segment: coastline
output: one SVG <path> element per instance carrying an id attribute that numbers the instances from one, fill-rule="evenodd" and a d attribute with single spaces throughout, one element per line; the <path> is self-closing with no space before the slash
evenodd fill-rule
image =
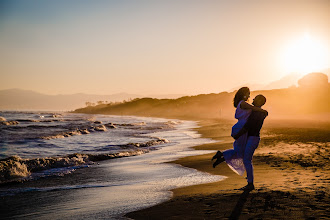
<path id="1" fill-rule="evenodd" d="M 210 139 L 203 139 L 194 129 L 197 123 L 186 121 L 175 126 L 175 130 L 168 130 L 164 129 L 148 135 L 165 137 L 173 142 L 147 154 L 143 154 L 137 157 L 125 157 L 114 160 L 104 160 L 85 169 L 78 169 L 68 175 L 58 175 L 47 178 L 39 178 L 34 181 L 26 181 L 5 185 L 0 190 L 5 193 L 0 197 L 1 201 L 0 216 L 5 219 L 10 219 L 14 217 L 47 219 L 56 213 L 56 219 L 91 218 L 98 216 L 97 218 L 121 218 L 125 213 L 158 204 L 171 198 L 172 194 L 171 189 L 178 187 L 217 181 L 223 177 L 211 175 L 168 162 L 185 156 L 209 153 L 214 151 L 197 151 L 190 148 L 196 144 L 211 143 Z"/>
<path id="2" fill-rule="evenodd" d="M 227 176 L 225 180 L 212 183 L 190 186 L 172 190 L 173 196 L 170 200 L 152 207 L 127 214 L 126 217 L 134 219 L 292 219 L 328 219 L 330 215 L 330 190 L 329 185 L 330 181 L 329 168 L 328 164 L 329 148 L 329 123 L 322 124 L 321 128 L 315 134 L 315 124 L 293 123 L 288 126 L 292 130 L 282 129 L 284 134 L 295 132 L 302 133 L 300 138 L 296 137 L 300 142 L 291 136 L 280 138 L 273 133 L 287 125 L 282 122 L 267 123 L 263 132 L 261 146 L 256 152 L 253 162 L 254 166 L 256 190 L 251 191 L 250 193 L 236 190 L 247 184 L 245 178 L 237 175 L 224 163 L 220 164 L 216 169 L 212 168 L 211 158 L 213 154 L 185 157 L 171 162 L 212 174 Z M 199 120 L 200 128 L 195 129 L 205 138 L 210 138 L 218 142 L 193 147 L 197 150 L 224 150 L 232 147 L 233 139 L 228 135 L 231 127 L 231 121 L 215 120 Z M 285 157 L 271 158 L 274 154 L 270 150 L 287 148 L 286 144 L 292 147 L 304 144 L 312 146 L 324 146 L 321 151 L 325 152 L 323 159 L 313 156 L 314 152 L 297 154 L 297 159 L 293 156 L 291 161 L 284 160 Z M 307 158 L 311 156 L 317 162 L 308 165 L 299 154 Z M 304 140 L 305 132 L 298 129 L 305 126 L 309 127 L 306 131 L 310 136 Z"/>
<path id="3" fill-rule="evenodd" d="M 161 152 L 157 151 L 137 157 L 120 158 L 114 163 L 107 161 L 101 161 L 99 165 L 77 170 L 65 178 L 57 177 L 41 179 L 33 183 L 25 182 L 28 192 L 3 201 L 7 205 L 7 211 L 15 211 L 21 217 L 26 217 L 33 209 L 33 215 L 42 218 L 52 215 L 52 211 L 57 210 L 60 219 L 85 218 L 92 218 L 96 213 L 99 218 L 111 218 L 113 211 L 109 202 L 117 202 L 115 198 L 127 195 L 127 202 L 135 192 L 143 193 L 143 198 L 148 188 L 130 187 L 120 191 L 116 184 L 112 192 L 108 187 L 113 185 L 105 184 L 107 178 L 113 179 L 113 174 L 120 174 L 117 178 L 122 179 L 121 173 L 128 172 L 126 176 L 140 176 L 143 183 L 147 177 L 165 180 L 171 187 L 166 189 L 166 194 L 160 196 L 154 193 L 150 194 L 154 202 L 147 198 L 145 204 L 140 201 L 134 205 L 140 206 L 133 209 L 125 207 L 121 213 L 133 212 L 126 214 L 124 218 L 137 219 L 288 219 L 328 219 L 330 215 L 329 165 L 330 151 L 329 146 L 330 122 L 291 120 L 266 120 L 261 136 L 261 143 L 254 157 L 255 179 L 256 190 L 248 193 L 237 190 L 246 184 L 245 178 L 237 175 L 224 163 L 220 164 L 216 169 L 212 168 L 211 158 L 216 150 L 224 150 L 232 147 L 233 140 L 229 135 L 234 120 L 216 119 L 184 118 L 176 117 L 180 120 L 187 120 L 196 122 L 200 127 L 192 128 L 192 133 L 199 132 L 187 138 L 191 149 L 190 153 L 184 152 L 178 157 L 172 157 L 173 152 L 178 153 L 176 149 L 166 149 L 170 152 L 163 157 L 157 158 L 159 165 L 163 164 L 162 172 L 157 171 L 147 164 L 141 165 L 141 160 L 146 157 L 153 157 Z M 179 184 L 166 176 L 161 178 L 155 175 L 171 174 L 173 170 L 163 172 L 163 168 L 174 165 L 185 169 L 190 168 L 214 175 L 228 177 L 219 181 L 214 179 L 205 184 L 198 182 L 201 178 L 196 176 L 190 176 L 186 178 L 188 184 Z M 196 143 L 194 136 L 215 141 Z M 182 174 L 180 170 L 176 178 L 182 179 Z M 89 180 L 97 180 L 96 184 L 90 184 Z M 162 116 L 162 118 L 176 120 L 171 117 Z M 159 204 L 160 197 L 165 201 Z M 155 182 L 153 186 L 163 185 Z M 150 208 L 143 209 L 141 205 Z M 111 193 L 118 193 L 114 197 Z"/>

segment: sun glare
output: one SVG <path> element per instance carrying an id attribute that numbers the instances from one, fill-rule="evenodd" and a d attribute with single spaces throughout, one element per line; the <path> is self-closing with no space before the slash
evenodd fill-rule
<path id="1" fill-rule="evenodd" d="M 304 74 L 312 72 L 321 71 L 322 69 L 329 68 L 328 65 L 326 46 L 321 43 L 321 42 L 317 40 L 312 38 L 307 32 L 303 37 L 296 41 L 291 43 L 286 49 L 283 56 L 283 61 L 285 72 L 290 73 L 295 72 L 300 74 Z"/>

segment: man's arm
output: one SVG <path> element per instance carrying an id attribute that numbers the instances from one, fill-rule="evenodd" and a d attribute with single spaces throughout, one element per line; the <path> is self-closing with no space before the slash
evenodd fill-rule
<path id="1" fill-rule="evenodd" d="M 267 118 L 267 114 L 259 112 L 252 112 L 244 126 L 237 134 L 232 137 L 236 140 L 241 136 L 247 132 L 251 130 L 256 129 L 257 123 L 259 121 L 263 121 L 266 116 Z"/>
<path id="2" fill-rule="evenodd" d="M 261 108 L 262 107 L 257 107 L 250 104 L 244 101 L 242 101 L 240 105 L 241 108 L 244 109 L 251 109 L 253 111 L 263 112 L 266 116 L 268 115 L 268 111 Z"/>
<path id="3" fill-rule="evenodd" d="M 237 134 L 232 137 L 236 140 L 241 136 L 248 131 L 244 126 Z"/>

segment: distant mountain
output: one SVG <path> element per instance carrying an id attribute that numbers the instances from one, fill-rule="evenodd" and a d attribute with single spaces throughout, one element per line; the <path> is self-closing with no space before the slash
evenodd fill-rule
<path id="1" fill-rule="evenodd" d="M 227 91 L 234 91 L 239 89 L 240 88 L 245 86 L 250 88 L 251 91 L 260 90 L 267 90 L 278 89 L 287 88 L 298 85 L 298 81 L 301 77 L 302 78 L 301 74 L 296 73 L 292 73 L 285 76 L 278 80 L 272 82 L 266 85 L 260 84 L 255 84 L 251 83 L 243 84 L 239 86 L 233 88 Z M 325 74 L 329 77 L 330 71 L 330 69 L 326 69 L 322 71 Z"/>
<path id="2" fill-rule="evenodd" d="M 204 94 L 193 96 L 187 96 L 176 99 L 159 99 L 147 98 L 137 99 L 123 103 L 110 105 L 102 104 L 75 110 L 75 112 L 80 113 L 124 115 L 133 115 L 159 117 L 176 118 L 192 120 L 200 119 L 215 118 L 233 119 L 233 114 L 234 110 L 233 103 L 233 98 L 236 92 L 223 92 L 221 93 Z M 268 99 L 264 107 L 268 111 L 271 118 L 280 118 L 287 117 L 293 119 L 293 118 L 304 117 L 311 120 L 311 117 L 317 115 L 318 119 L 324 120 L 329 120 L 330 106 L 328 100 L 330 96 L 330 86 L 327 75 L 322 73 L 311 73 L 301 78 L 298 85 L 287 88 L 267 90 L 259 90 L 251 92 L 251 98 L 261 93 Z"/>
<path id="3" fill-rule="evenodd" d="M 118 93 L 110 95 L 97 95 L 80 93 L 67 95 L 48 95 L 29 90 L 13 89 L 9 89 L 7 90 L 0 90 L 0 110 L 45 110 L 68 111 L 72 110 L 86 106 L 86 103 L 92 103 L 97 104 L 98 101 L 102 101 L 106 103 L 128 101 L 137 98 L 141 98 L 146 96 L 136 94 L 122 93 Z M 156 98 L 176 98 L 184 96 L 183 94 L 169 94 L 167 95 L 151 95 L 146 97 Z"/>
<path id="4" fill-rule="evenodd" d="M 263 87 L 265 88 L 262 89 L 276 89 L 287 88 L 293 86 L 297 86 L 297 83 L 298 81 L 301 77 L 301 75 L 296 73 L 292 73 L 288 75 L 287 75 L 276 81 L 270 83 Z"/>
<path id="5" fill-rule="evenodd" d="M 249 83 L 243 84 L 239 86 L 235 87 L 228 91 L 235 91 L 242 87 L 249 87 L 251 91 L 260 90 L 268 90 L 277 89 L 286 88 L 297 85 L 297 82 L 301 76 L 300 75 L 295 73 L 292 73 L 288 75 L 283 77 L 280 79 L 272 82 L 266 85 L 264 84 L 255 84 Z"/>
<path id="6" fill-rule="evenodd" d="M 237 90 L 243 87 L 248 87 L 251 91 L 260 90 L 261 90 L 266 86 L 262 84 L 248 83 L 244 83 L 246 84 L 242 84 L 239 86 L 229 89 L 228 92 L 232 92 Z"/>
<path id="7" fill-rule="evenodd" d="M 175 99 L 185 96 L 187 96 L 187 94 L 166 94 L 164 95 L 149 95 L 145 97 L 148 97 L 162 99 Z"/>
<path id="8" fill-rule="evenodd" d="M 105 101 L 105 104 L 112 102 L 116 102 L 129 101 L 133 99 L 145 97 L 163 99 L 177 99 L 181 97 L 183 98 L 179 100 L 185 100 L 188 96 L 182 94 L 155 95 L 145 96 L 134 94 L 120 93 L 109 95 L 99 95 L 85 94 L 81 93 L 68 95 L 48 95 L 28 90 L 14 89 L 10 89 L 6 90 L 0 90 L 0 110 L 46 110 L 67 111 L 85 107 L 86 103 L 91 104 L 91 103 L 102 104 L 97 101 Z M 269 90 L 287 88 L 292 87 L 292 85 L 297 85 L 299 78 L 299 74 L 290 74 L 265 86 L 258 84 L 246 84 L 231 90 L 231 92 L 236 90 L 243 86 L 247 86 L 250 87 L 251 91 L 264 90 L 262 93 L 269 93 L 264 91 Z M 324 71 L 325 75 L 329 76 L 330 68 Z M 204 95 L 199 95 L 195 97 L 201 97 Z"/>
<path id="9" fill-rule="evenodd" d="M 140 95 L 124 93 L 119 93 L 111 95 L 97 95 L 85 94 L 81 93 L 68 95 L 47 95 L 32 91 L 28 90 L 14 89 L 10 89 L 6 90 L 0 90 L 0 110 L 49 110 L 64 111 L 73 110 L 80 107 L 86 106 L 86 102 L 95 103 L 99 101 L 116 102 L 120 102 L 124 100 L 130 100 L 136 98 L 141 98 L 142 96 Z"/>

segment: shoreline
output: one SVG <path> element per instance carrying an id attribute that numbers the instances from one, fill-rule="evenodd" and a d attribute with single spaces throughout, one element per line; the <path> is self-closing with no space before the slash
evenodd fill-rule
<path id="1" fill-rule="evenodd" d="M 134 219 L 250 219 L 258 218 L 265 219 L 283 219 L 287 218 L 302 219 L 326 219 L 330 217 L 330 210 L 329 166 L 323 167 L 313 165 L 309 167 L 302 167 L 299 160 L 289 163 L 292 165 L 287 165 L 287 162 L 279 162 L 275 160 L 269 163 L 265 162 L 265 155 L 259 154 L 257 149 L 253 162 L 254 164 L 255 182 L 256 190 L 249 192 L 245 192 L 236 190 L 246 185 L 246 179 L 236 174 L 224 163 L 220 164 L 217 168 L 213 169 L 211 159 L 214 153 L 202 155 L 186 157 L 170 162 L 178 164 L 212 174 L 226 176 L 226 179 L 217 182 L 172 189 L 173 196 L 170 200 L 155 206 L 145 209 L 126 214 L 126 217 Z M 199 120 L 198 124 L 202 127 L 196 129 L 203 138 L 210 138 L 218 142 L 192 147 L 196 150 L 224 150 L 232 147 L 233 139 L 228 135 L 231 127 L 230 121 L 212 120 Z M 266 149 L 273 144 L 276 146 L 282 146 L 285 142 L 280 142 L 268 143 L 272 138 L 272 134 L 267 134 L 268 131 L 272 131 L 280 126 L 275 123 L 266 127 L 266 137 L 261 144 L 260 151 Z M 317 140 L 321 143 L 325 143 L 324 147 L 329 153 L 328 142 L 329 127 L 327 123 L 322 131 L 326 132 L 321 137 L 313 134 L 311 128 L 308 132 L 312 133 L 311 139 Z M 291 125 L 289 127 L 296 130 L 298 129 Z M 260 136 L 262 140 L 265 133 Z M 298 144 L 293 141 L 291 145 Z M 308 144 L 309 140 L 304 140 Z M 286 141 L 290 143 L 291 139 Z"/>
<path id="2" fill-rule="evenodd" d="M 330 168 L 329 161 L 330 151 L 329 146 L 330 122 L 318 122 L 289 120 L 266 120 L 261 136 L 261 143 L 254 156 L 255 180 L 256 190 L 249 193 L 236 190 L 247 184 L 245 178 L 237 175 L 224 163 L 213 169 L 211 159 L 215 151 L 232 148 L 233 139 L 229 136 L 231 127 L 235 120 L 217 119 L 183 118 L 178 120 L 194 121 L 199 127 L 190 130 L 198 133 L 198 137 L 210 139 L 215 142 L 199 145 L 190 137 L 191 149 L 196 154 L 186 154 L 172 159 L 167 156 L 162 160 L 164 165 L 177 164 L 185 168 L 190 168 L 214 175 L 228 177 L 220 181 L 177 188 L 178 184 L 171 182 L 172 190 L 168 188 L 166 192 L 173 195 L 170 200 L 151 207 L 126 214 L 125 217 L 132 219 L 284 219 L 288 218 L 301 219 L 328 219 L 330 215 L 330 177 L 329 172 Z M 113 202 L 107 188 L 101 188 L 98 184 L 87 190 L 85 183 L 85 178 L 81 178 L 83 191 L 71 190 L 67 192 L 83 198 L 88 198 L 95 204 L 79 216 L 84 217 L 100 212 L 105 219 L 111 210 L 108 203 L 102 207 L 98 207 L 100 197 Z M 69 182 L 75 180 L 74 176 L 78 177 L 88 173 L 102 179 L 104 174 L 109 172 L 110 164 L 101 162 L 101 166 L 86 170 L 81 170 L 74 172 L 72 177 L 66 178 Z M 72 213 L 78 211 L 77 207 L 72 209 L 73 205 L 59 202 L 52 205 L 63 206 Z M 49 193 L 55 197 L 67 196 L 65 191 L 56 191 Z M 39 192 L 37 197 L 32 192 L 22 196 L 31 195 L 41 199 L 48 192 Z M 63 184 L 60 176 L 45 181 L 50 183 L 55 180 Z M 98 199 L 94 201 L 91 192 L 100 191 Z M 146 177 L 152 177 L 162 173 L 156 172 L 152 174 L 147 171 Z M 119 168 L 125 172 L 136 168 L 138 164 L 127 169 Z M 197 154 L 197 150 L 209 150 L 209 153 Z M 141 157 L 132 157 L 128 160 L 141 160 Z M 67 197 L 67 201 L 77 201 L 72 198 Z M 47 182 L 37 181 L 40 186 Z M 161 118 L 176 120 L 166 116 Z M 126 165 L 128 161 L 119 159 Z M 64 217 L 70 212 L 62 212 Z M 14 197 L 13 205 L 17 202 Z M 189 180 L 193 182 L 199 178 Z M 108 196 L 102 194 L 107 192 Z M 43 209 L 47 211 L 50 207 Z M 133 172 L 133 176 L 137 174 Z"/>
<path id="3" fill-rule="evenodd" d="M 205 154 L 206 151 L 197 151 L 190 148 L 196 144 L 210 143 L 210 139 L 205 139 L 201 138 L 194 129 L 196 127 L 196 123 L 192 121 L 187 121 L 179 124 L 174 130 L 160 130 L 150 136 L 160 136 L 173 140 L 174 143 L 155 151 L 135 157 L 119 158 L 110 162 L 106 160 L 89 167 L 88 169 L 78 169 L 69 175 L 60 176 L 55 176 L 48 178 L 43 178 L 5 186 L 1 189 L 5 192 L 12 192 L 13 196 L 8 194 L 1 196 L 1 206 L 2 213 L 0 214 L 4 219 L 18 216 L 23 217 L 28 216 L 43 219 L 45 219 L 56 213 L 58 219 L 89 218 L 96 214 L 105 218 L 118 218 L 129 211 L 137 210 L 143 207 L 148 207 L 170 199 L 172 194 L 171 189 L 180 186 L 187 186 L 191 184 L 197 184 L 211 182 L 219 180 L 221 176 L 214 176 L 168 162 L 183 157 L 191 155 Z"/>

